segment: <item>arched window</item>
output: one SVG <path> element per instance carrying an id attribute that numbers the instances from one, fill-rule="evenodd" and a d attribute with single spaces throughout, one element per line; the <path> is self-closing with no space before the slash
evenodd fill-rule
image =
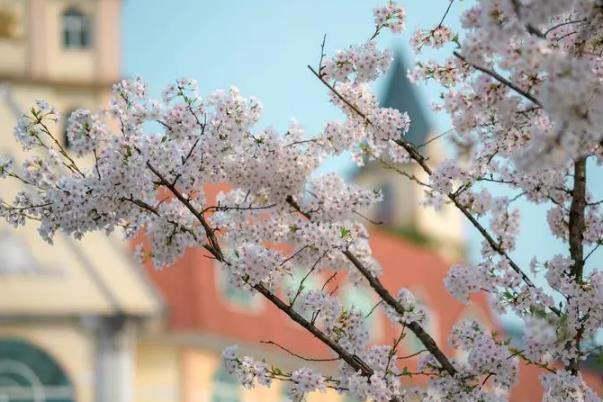
<path id="1" fill-rule="evenodd" d="M 83 13 L 77 9 L 73 8 L 69 8 L 62 14 L 62 42 L 64 48 L 73 49 L 83 49 L 91 47 L 91 26 L 90 19 Z"/>
<path id="2" fill-rule="evenodd" d="M 241 402 L 241 387 L 238 381 L 233 376 L 226 372 L 224 368 L 221 365 L 220 367 L 214 376 L 213 392 L 212 397 L 212 402 Z"/>
<path id="3" fill-rule="evenodd" d="M 34 346 L 18 339 L 8 338 L 0 338 L 0 401 L 41 402 L 74 402 L 74 391 L 71 383 L 63 371 L 58 365 L 48 354 Z"/>

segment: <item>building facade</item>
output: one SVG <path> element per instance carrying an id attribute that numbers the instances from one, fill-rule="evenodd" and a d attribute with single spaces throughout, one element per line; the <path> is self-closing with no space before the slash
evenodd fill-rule
<path id="1" fill-rule="evenodd" d="M 132 262 L 129 252 L 119 240 L 98 233 L 78 241 L 58 235 L 52 247 L 41 240 L 34 225 L 29 224 L 16 230 L 1 222 L 0 230 L 0 401 L 63 402 L 131 402 L 134 397 L 136 337 L 154 319 L 161 316 L 162 304 L 154 289 Z M 112 83 L 119 78 L 120 33 L 119 28 L 121 0 L 80 1 L 44 0 L 0 0 L 0 142 L 0 152 L 22 162 L 24 155 L 11 134 L 18 117 L 39 99 L 45 99 L 65 115 L 79 107 L 94 108 L 108 103 Z M 23 187 L 17 182 L 2 181 L 0 199 L 10 200 Z M 63 123 L 51 128 L 65 145 Z"/>

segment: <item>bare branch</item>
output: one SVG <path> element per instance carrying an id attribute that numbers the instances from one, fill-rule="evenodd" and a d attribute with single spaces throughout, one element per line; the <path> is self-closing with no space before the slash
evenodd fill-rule
<path id="1" fill-rule="evenodd" d="M 328 362 L 337 361 L 341 360 L 341 357 L 329 358 L 310 358 L 302 356 L 294 352 L 275 342 L 271 341 L 263 341 L 263 340 L 259 342 L 263 344 L 273 345 L 277 347 L 291 355 L 305 361 L 314 362 Z"/>

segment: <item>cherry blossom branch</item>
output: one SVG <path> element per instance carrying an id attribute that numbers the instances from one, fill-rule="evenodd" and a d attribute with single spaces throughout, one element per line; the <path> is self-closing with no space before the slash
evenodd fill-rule
<path id="1" fill-rule="evenodd" d="M 344 250 L 344 254 L 367 280 L 373 289 L 382 299 L 386 304 L 393 308 L 401 317 L 406 311 L 400 303 L 387 291 L 378 278 L 371 274 L 369 270 L 357 259 L 357 257 L 348 250 Z M 435 341 L 423 328 L 419 323 L 413 321 L 405 324 L 421 342 L 426 349 L 433 355 L 443 368 L 449 375 L 454 376 L 457 372 L 455 368 L 438 346 Z"/>
<path id="2" fill-rule="evenodd" d="M 131 197 L 129 198 L 123 198 L 122 200 L 130 202 L 134 204 L 140 208 L 145 210 L 157 216 L 161 216 L 160 215 L 156 208 L 145 202 L 141 200 Z"/>
<path id="3" fill-rule="evenodd" d="M 529 287 L 535 288 L 534 284 L 527 274 L 520 268 L 510 256 L 494 239 L 465 206 L 461 204 L 457 197 L 453 194 L 447 194 L 448 197 L 454 204 L 480 233 L 485 239 L 493 250 L 506 259 L 509 263 L 512 269 L 518 273 Z M 410 143 L 403 139 L 393 141 L 406 150 L 409 155 L 423 170 L 429 177 L 434 173 L 427 163 L 427 159 Z M 348 106 L 369 125 L 373 125 L 369 118 L 353 104 L 352 104 L 310 66 L 307 66 L 310 70 L 328 89 Z M 554 307 L 550 309 L 559 315 L 559 311 Z"/>
<path id="4" fill-rule="evenodd" d="M 574 162 L 574 182 L 572 192 L 572 199 L 569 212 L 568 233 L 569 250 L 573 262 L 571 268 L 571 273 L 579 286 L 582 282 L 584 265 L 584 248 L 583 244 L 584 238 L 584 233 L 586 228 L 585 221 L 586 197 L 586 183 L 587 179 L 586 172 L 586 165 L 587 157 L 581 157 Z M 568 368 L 574 374 L 578 373 L 579 356 L 575 356 L 569 363 Z M 579 351 L 584 329 L 584 321 L 575 335 L 576 346 Z"/>
<path id="5" fill-rule="evenodd" d="M 346 257 L 354 266 L 367 280 L 372 288 L 386 304 L 393 308 L 402 317 L 406 312 L 404 308 L 391 294 L 383 285 L 378 278 L 373 275 L 368 268 L 364 266 L 360 260 L 349 250 L 343 250 L 342 252 Z M 435 341 L 422 327 L 418 322 L 414 321 L 405 324 L 423 344 L 426 349 L 430 351 L 446 372 L 453 377 L 457 371 L 448 359 L 438 346 Z M 308 219 L 311 220 L 311 215 L 303 211 L 300 206 L 290 195 L 286 200 L 294 209 Z"/>
<path id="6" fill-rule="evenodd" d="M 224 256 L 216 237 L 215 232 L 210 226 L 202 213 L 201 213 L 190 203 L 189 199 L 185 198 L 176 188 L 173 184 L 166 180 L 160 172 L 155 169 L 149 161 L 147 161 L 146 165 L 158 178 L 163 185 L 171 191 L 174 196 L 191 212 L 204 228 L 209 243 L 209 247 L 205 247 L 211 252 L 215 252 L 217 257 L 220 261 L 224 261 Z"/>
<path id="7" fill-rule="evenodd" d="M 463 56 L 459 53 L 455 51 L 453 55 L 474 68 L 475 69 L 484 73 L 488 75 L 496 80 L 500 83 L 508 87 L 540 107 L 543 107 L 539 100 L 532 95 L 522 89 L 496 72 L 486 68 L 470 62 Z"/>
<path id="8" fill-rule="evenodd" d="M 508 350 L 512 352 L 508 357 L 507 355 L 507 360 L 512 358 L 516 356 L 521 358 L 527 365 L 534 365 L 547 371 L 551 373 L 556 373 L 556 370 L 545 363 L 542 363 L 530 360 L 528 357 L 526 357 L 523 350 L 516 350 L 512 348 Z"/>
<path id="9" fill-rule="evenodd" d="M 415 146 L 415 148 L 419 149 L 424 147 L 431 143 L 440 139 L 448 135 L 454 131 L 454 129 L 450 129 L 436 136 L 431 138 L 424 142 L 420 144 Z"/>
<path id="10" fill-rule="evenodd" d="M 50 137 L 60 153 L 65 159 L 69 161 L 71 168 L 81 176 L 84 177 L 86 176 L 81 171 L 74 160 L 72 159 L 61 144 L 50 131 L 46 125 L 41 119 L 40 117 L 36 116 L 39 120 L 37 122 L 42 128 L 45 133 Z"/>
<path id="11" fill-rule="evenodd" d="M 260 283 L 253 286 L 254 289 L 260 293 L 280 310 L 326 345 L 351 367 L 355 370 L 361 372 L 363 376 L 370 378 L 373 375 L 374 371 L 369 365 L 356 355 L 350 353 L 328 336 L 311 322 L 305 319 L 303 316 L 293 309 L 293 306 L 286 303 L 262 284 Z M 160 181 L 182 204 L 184 204 L 203 226 L 210 243 L 205 247 L 218 261 L 229 265 L 230 263 L 226 260 L 218 242 L 215 236 L 214 230 L 210 227 L 205 218 L 176 187 L 171 184 L 158 170 L 154 168 L 150 162 L 147 162 L 147 166 Z M 398 398 L 393 398 L 392 402 L 398 401 Z"/>
<path id="12" fill-rule="evenodd" d="M 546 37 L 550 33 L 555 30 L 561 27 L 573 24 L 575 24 L 587 22 L 587 19 L 581 19 L 577 20 L 571 20 L 562 22 L 554 25 L 547 29 L 543 34 Z"/>
<path id="13" fill-rule="evenodd" d="M 381 165 L 385 168 L 393 171 L 405 177 L 421 186 L 428 188 L 432 188 L 429 184 L 422 181 L 415 175 L 409 172 L 403 170 L 399 167 L 381 157 L 376 156 L 369 148 L 363 147 L 363 151 L 368 155 L 378 160 Z"/>
<path id="14" fill-rule="evenodd" d="M 328 251 L 325 251 L 313 264 L 306 274 L 305 275 L 300 282 L 297 290 L 296 293 L 289 304 L 293 307 L 295 303 L 303 290 L 304 286 L 303 286 L 305 282 L 309 277 L 315 270 L 320 261 L 328 254 Z M 313 323 L 314 319 L 310 321 Z"/>
<path id="15" fill-rule="evenodd" d="M 331 339 L 313 324 L 306 319 L 289 305 L 272 293 L 262 284 L 254 285 L 255 289 L 282 311 L 286 314 L 294 321 L 306 329 L 338 355 L 343 360 L 354 369 L 361 372 L 365 376 L 370 378 L 374 371 L 370 366 L 357 356 L 348 352 L 342 347 Z"/>
<path id="16" fill-rule="evenodd" d="M 397 349 L 400 343 L 405 336 L 405 327 L 403 326 L 398 337 L 394 339 L 392 346 L 389 351 L 388 354 L 388 358 L 386 366 L 384 372 L 384 378 L 387 378 L 386 377 L 389 372 L 389 368 L 391 364 L 393 359 L 397 354 Z"/>
<path id="17" fill-rule="evenodd" d="M 369 311 L 365 316 L 365 318 L 369 318 L 379 306 L 383 304 L 384 302 L 383 300 L 379 300 Z"/>
<path id="18" fill-rule="evenodd" d="M 459 200 L 456 194 L 447 194 L 447 197 L 452 201 L 455 206 L 469 221 L 472 225 L 482 236 L 493 250 L 502 257 L 506 259 L 512 269 L 521 276 L 522 280 L 531 288 L 537 288 L 530 278 L 519 266 L 503 248 L 478 221 L 469 210 Z M 411 156 L 423 169 L 428 175 L 432 175 L 432 170 L 427 164 L 425 158 L 415 150 L 413 146 L 407 141 L 402 139 L 394 141 L 404 148 Z M 552 305 L 548 308 L 559 317 L 561 315 L 561 311 Z"/>
<path id="19" fill-rule="evenodd" d="M 274 208 L 277 204 L 270 204 L 263 206 L 255 206 L 251 205 L 247 206 L 235 206 L 221 205 L 209 206 L 205 208 L 201 211 L 201 214 L 211 211 L 249 211 L 266 210 Z"/>
<path id="20" fill-rule="evenodd" d="M 427 349 L 423 349 L 409 355 L 401 356 L 397 357 L 397 359 L 402 360 L 412 358 L 429 351 Z"/>

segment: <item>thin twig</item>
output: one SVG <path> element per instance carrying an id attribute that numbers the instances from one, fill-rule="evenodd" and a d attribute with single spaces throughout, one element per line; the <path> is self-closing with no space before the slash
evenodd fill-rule
<path id="1" fill-rule="evenodd" d="M 455 0 L 449 0 L 449 4 L 437 27 L 438 28 L 439 28 L 443 25 L 444 21 L 448 14 Z"/>
<path id="2" fill-rule="evenodd" d="M 308 358 L 300 355 L 294 352 L 275 342 L 271 341 L 267 341 L 261 340 L 260 343 L 264 344 L 273 345 L 277 347 L 291 355 L 305 361 L 316 362 L 326 362 L 337 361 L 341 360 L 341 357 L 329 358 Z"/>
<path id="3" fill-rule="evenodd" d="M 415 357 L 423 353 L 428 352 L 428 350 L 424 349 L 423 349 L 409 355 L 397 357 L 397 359 L 401 360 L 410 358 Z"/>

